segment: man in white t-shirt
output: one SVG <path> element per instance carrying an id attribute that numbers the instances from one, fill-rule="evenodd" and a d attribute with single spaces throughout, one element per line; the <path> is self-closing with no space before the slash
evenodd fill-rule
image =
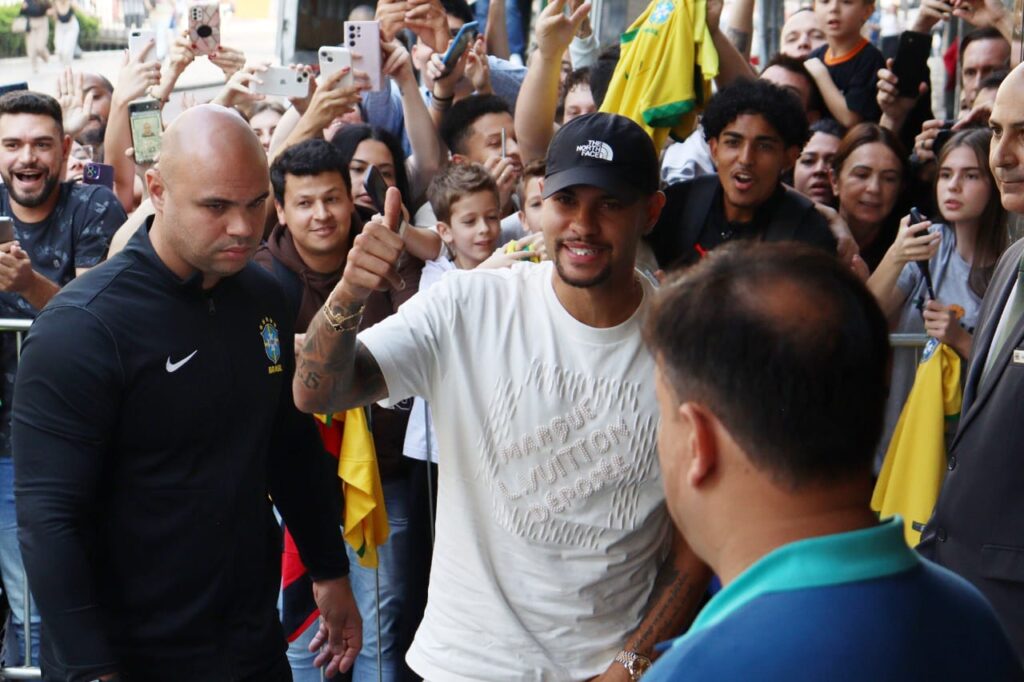
<path id="1" fill-rule="evenodd" d="M 652 296 L 651 285 L 634 270 L 639 239 L 654 226 L 665 200 L 658 188 L 658 158 L 650 138 L 636 124 L 621 116 L 599 113 L 577 118 L 558 131 L 548 151 L 542 222 L 550 262 L 498 270 L 456 272 L 408 302 L 393 317 L 355 337 L 363 302 L 372 290 L 404 286 L 395 271 L 404 243 L 395 230 L 401 217 L 398 192 L 389 189 L 386 214 L 368 223 L 350 251 L 342 280 L 308 330 L 295 378 L 295 399 L 301 410 L 329 412 L 384 399 L 393 402 L 416 394 L 430 401 L 441 453 L 436 536 L 427 610 L 406 661 L 428 680 L 636 680 L 650 663 L 654 644 L 682 631 L 692 618 L 710 574 L 672 527 L 665 508 L 655 447 L 658 412 L 652 380 L 654 363 L 641 338 L 642 322 Z"/>

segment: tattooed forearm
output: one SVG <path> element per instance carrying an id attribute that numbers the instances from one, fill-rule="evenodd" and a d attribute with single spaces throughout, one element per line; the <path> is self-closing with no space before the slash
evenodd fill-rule
<path id="1" fill-rule="evenodd" d="M 322 312 L 314 316 L 307 330 L 304 344 L 298 354 L 294 385 L 296 404 L 305 411 L 320 412 L 335 412 L 370 403 L 386 396 L 386 385 L 378 365 L 372 355 L 356 340 L 358 319 L 354 317 L 361 306 L 357 305 L 334 305 L 331 310 L 337 318 L 349 318 L 351 322 L 336 332 Z"/>
<path id="2" fill-rule="evenodd" d="M 672 552 L 661 568 L 648 602 L 648 611 L 640 625 L 627 642 L 626 649 L 650 655 L 655 644 L 681 634 L 692 620 L 695 615 L 710 578 L 710 571 L 692 552 L 682 539 L 677 536 Z"/>
<path id="3" fill-rule="evenodd" d="M 727 37 L 742 55 L 749 57 L 751 44 L 751 35 L 747 32 L 728 27 L 725 32 Z"/>

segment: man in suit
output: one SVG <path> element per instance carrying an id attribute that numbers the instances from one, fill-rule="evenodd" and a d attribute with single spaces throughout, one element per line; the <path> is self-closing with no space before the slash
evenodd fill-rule
<path id="1" fill-rule="evenodd" d="M 692 264 L 717 245 L 736 239 L 751 239 L 767 241 L 800 241 L 836 254 L 837 243 L 824 217 L 817 211 L 813 202 L 783 185 L 782 174 L 794 165 L 808 136 L 808 123 L 802 104 L 790 91 L 762 79 L 739 81 L 721 90 L 710 100 L 702 118 L 703 127 L 718 174 L 699 177 L 672 185 L 665 190 L 666 206 L 647 240 L 662 270 Z"/>
<path id="2" fill-rule="evenodd" d="M 1001 258 L 988 289 L 979 318 L 965 389 L 961 422 L 948 456 L 948 473 L 932 517 L 923 532 L 920 553 L 966 578 L 977 586 L 993 604 L 1019 655 L 1024 658 L 1024 539 L 1024 468 L 1020 463 L 1024 447 L 1024 422 L 1020 418 L 1020 400 L 1024 393 L 1024 274 L 1021 269 L 1024 239 L 1011 246 Z M 999 88 L 989 123 L 994 133 L 989 160 L 1000 191 L 1003 206 L 1010 212 L 1024 213 L 1024 140 L 1019 133 L 1024 124 L 1024 67 L 1017 67 Z"/>

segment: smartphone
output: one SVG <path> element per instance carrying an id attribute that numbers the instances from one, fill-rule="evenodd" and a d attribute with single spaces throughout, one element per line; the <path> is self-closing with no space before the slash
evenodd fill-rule
<path id="1" fill-rule="evenodd" d="M 366 170 L 364 177 L 364 187 L 379 214 L 384 215 L 385 211 L 386 195 L 388 186 L 382 175 L 378 169 L 371 165 Z"/>
<path id="2" fill-rule="evenodd" d="M 932 151 L 937 158 L 943 147 L 953 135 L 952 127 L 955 121 L 946 121 L 942 127 L 938 132 L 933 142 Z"/>
<path id="3" fill-rule="evenodd" d="M 352 54 L 348 48 L 342 47 L 323 46 L 318 50 L 321 81 L 346 67 L 352 68 Z M 342 77 L 337 86 L 341 88 L 347 88 L 353 86 L 354 78 L 351 70 L 347 75 Z"/>
<path id="4" fill-rule="evenodd" d="M 927 62 L 931 49 L 931 35 L 920 34 L 912 31 L 904 31 L 900 36 L 897 52 L 894 59 L 893 68 L 894 73 L 898 79 L 898 90 L 901 97 L 918 97 L 920 84 L 929 80 L 929 75 Z"/>
<path id="5" fill-rule="evenodd" d="M 920 261 L 915 261 L 918 268 L 922 275 L 926 285 L 926 289 L 930 299 L 934 300 L 935 296 L 934 287 L 930 273 L 929 261 L 925 260 Z M 927 220 L 916 207 L 911 207 L 910 212 L 910 223 L 911 225 L 923 222 Z M 921 236 L 928 232 L 927 227 L 923 230 L 921 230 L 914 236 Z"/>
<path id="6" fill-rule="evenodd" d="M 12 241 L 16 238 L 13 218 L 6 216 L 0 216 L 0 243 L 4 243 Z"/>
<path id="7" fill-rule="evenodd" d="M 216 52 L 220 45 L 221 33 L 219 3 L 198 3 L 188 6 L 188 16 L 189 37 L 193 49 L 199 54 L 208 55 Z"/>
<path id="8" fill-rule="evenodd" d="M 129 113 L 135 162 L 139 164 L 153 163 L 157 158 L 160 152 L 162 131 L 162 122 L 160 102 L 154 99 L 143 99 L 129 102 Z"/>
<path id="9" fill-rule="evenodd" d="M 19 82 L 17 83 L 8 84 L 4 85 L 0 85 L 0 96 L 1 96 L 10 92 L 21 91 L 27 91 L 29 88 L 27 82 Z"/>
<path id="10" fill-rule="evenodd" d="M 82 180 L 83 184 L 89 184 L 102 185 L 112 190 L 114 185 L 114 169 L 112 165 L 94 162 L 89 161 L 85 165 Z"/>
<path id="11" fill-rule="evenodd" d="M 375 21 L 345 21 L 344 26 L 345 47 L 351 50 L 355 67 L 367 73 L 371 84 L 371 90 L 376 91 L 384 89 L 384 77 L 379 22 Z"/>
<path id="12" fill-rule="evenodd" d="M 130 59 L 135 60 L 150 41 L 155 39 L 155 34 L 153 30 L 135 28 L 128 31 L 128 47 Z M 151 60 L 156 60 L 155 48 L 148 53 Z"/>
<path id="13" fill-rule="evenodd" d="M 308 71 L 298 71 L 283 67 L 271 67 L 256 75 L 263 83 L 254 82 L 250 88 L 254 93 L 293 98 L 303 98 L 308 96 L 310 87 L 310 77 Z"/>
<path id="14" fill-rule="evenodd" d="M 478 23 L 474 21 L 464 24 L 457 34 L 451 45 L 444 55 L 443 60 L 446 70 L 450 70 L 462 56 L 475 39 L 478 33 Z"/>
<path id="15" fill-rule="evenodd" d="M 501 158 L 503 159 L 507 157 L 507 140 L 506 131 L 504 127 L 501 130 Z"/>

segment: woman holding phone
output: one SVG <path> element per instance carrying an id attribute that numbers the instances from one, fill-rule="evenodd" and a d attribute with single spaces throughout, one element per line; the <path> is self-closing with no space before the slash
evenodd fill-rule
<path id="1" fill-rule="evenodd" d="M 868 281 L 868 285 L 889 319 L 893 331 L 900 333 L 926 333 L 951 347 L 966 361 L 970 353 L 974 329 L 982 300 L 997 262 L 1008 243 L 1006 216 L 988 163 L 991 131 L 987 129 L 969 129 L 956 134 L 943 146 L 938 162 L 935 196 L 942 220 L 911 223 L 911 216 L 904 217 L 895 240 Z M 913 383 L 916 370 L 915 353 L 913 348 L 896 348 L 894 358 L 890 393 L 886 409 L 886 429 L 876 461 L 876 472 L 880 467 L 891 435 Z M 919 264 L 926 261 L 934 294 L 933 300 Z"/>

